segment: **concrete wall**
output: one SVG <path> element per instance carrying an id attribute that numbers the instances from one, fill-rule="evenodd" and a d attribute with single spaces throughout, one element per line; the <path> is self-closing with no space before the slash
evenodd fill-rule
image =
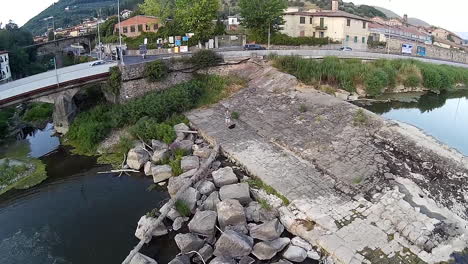
<path id="1" fill-rule="evenodd" d="M 141 63 L 137 64 L 127 65 L 122 68 L 122 86 L 120 92 L 120 103 L 130 99 L 142 96 L 149 92 L 154 91 L 159 91 L 164 90 L 172 86 L 188 81 L 192 79 L 193 75 L 192 73 L 182 72 L 173 72 L 169 74 L 165 80 L 158 82 L 149 82 L 144 76 L 145 63 Z M 175 70 L 180 70 L 188 66 L 179 63 L 170 65 L 170 69 Z"/>
<path id="2" fill-rule="evenodd" d="M 415 45 L 412 51 L 412 56 L 418 56 L 416 52 L 418 46 L 425 47 L 426 49 L 426 57 L 433 59 L 444 60 L 468 64 L 468 53 L 466 53 L 450 49 L 439 47 L 432 45 L 427 45 L 420 43 L 395 39 L 391 39 L 389 42 L 390 49 L 390 53 L 395 54 L 401 54 L 401 45 L 405 43 L 411 44 Z M 368 50 L 370 51 L 383 53 L 386 52 L 386 48 L 379 49 Z"/>

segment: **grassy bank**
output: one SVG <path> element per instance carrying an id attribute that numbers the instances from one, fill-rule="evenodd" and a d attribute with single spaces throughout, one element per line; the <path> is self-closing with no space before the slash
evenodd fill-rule
<path id="1" fill-rule="evenodd" d="M 128 127 L 134 138 L 150 139 L 158 139 L 169 142 L 176 137 L 171 128 L 173 124 L 181 121 L 180 116 L 173 116 L 194 108 L 214 103 L 227 96 L 232 92 L 230 88 L 244 84 L 242 80 L 235 78 L 228 78 L 210 75 L 199 75 L 195 79 L 160 92 L 151 92 L 143 97 L 134 99 L 123 104 L 117 105 L 106 104 L 97 106 L 88 111 L 79 114 L 71 126 L 66 138 L 66 143 L 74 147 L 77 154 L 94 155 L 100 142 L 106 138 L 112 130 Z M 125 153 L 128 149 L 130 139 L 121 139 L 121 143 L 117 152 Z M 118 158 L 122 160 L 123 156 Z"/>
<path id="2" fill-rule="evenodd" d="M 273 65 L 279 69 L 295 76 L 301 81 L 307 84 L 319 86 L 325 84 L 340 88 L 350 92 L 356 92 L 357 88 L 363 88 L 369 96 L 376 96 L 381 94 L 394 88 L 398 85 L 403 85 L 406 87 L 424 87 L 436 92 L 453 89 L 455 85 L 460 83 L 468 85 L 468 69 L 444 65 L 438 65 L 426 63 L 415 60 L 387 60 L 383 59 L 370 62 L 362 62 L 362 60 L 356 59 L 341 60 L 335 57 L 327 57 L 322 61 L 291 56 L 286 57 L 273 57 Z"/>
<path id="3" fill-rule="evenodd" d="M 21 150 L 16 153 L 8 153 L 9 158 L 5 158 L 0 164 L 0 195 L 5 193 L 10 190 L 15 189 L 27 189 L 40 183 L 46 179 L 47 177 L 45 166 L 40 160 L 26 157 L 28 156 L 24 152 L 24 150 Z"/>

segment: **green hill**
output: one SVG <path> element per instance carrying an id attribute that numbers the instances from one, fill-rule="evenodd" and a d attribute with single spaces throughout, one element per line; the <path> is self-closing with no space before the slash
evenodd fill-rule
<path id="1" fill-rule="evenodd" d="M 45 33 L 47 29 L 47 23 L 51 23 L 53 21 L 44 21 L 44 19 L 53 16 L 55 19 L 55 28 L 64 28 L 76 25 L 80 23 L 87 18 L 96 17 L 97 11 L 101 9 L 101 13 L 104 17 L 117 14 L 117 5 L 115 0 L 61 0 L 53 4 L 39 14 L 28 21 L 22 28 L 28 30 L 34 35 L 39 35 Z M 121 9 L 134 9 L 137 4 L 143 2 L 143 0 L 121 0 Z"/>

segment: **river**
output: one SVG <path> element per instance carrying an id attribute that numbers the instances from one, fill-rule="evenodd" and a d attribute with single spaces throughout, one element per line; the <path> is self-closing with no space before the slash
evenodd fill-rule
<path id="1" fill-rule="evenodd" d="M 58 137 L 51 136 L 52 128 L 49 124 L 45 129 L 32 132 L 24 139 L 3 147 L 0 157 L 8 152 L 25 152 L 32 157 L 41 157 L 47 168 L 48 180 L 28 190 L 16 190 L 8 192 L 0 197 L 0 264 L 31 264 L 74 263 L 78 264 L 93 263 L 120 263 L 138 241 L 134 235 L 137 223 L 140 217 L 153 208 L 160 206 L 161 202 L 169 197 L 162 188 L 149 192 L 145 189 L 153 182 L 150 178 L 139 174 L 119 177 L 109 174 L 98 174 L 98 172 L 107 171 L 109 167 L 96 164 L 95 158 L 74 155 L 65 147 L 61 146 Z M 168 263 L 178 252 L 171 236 L 166 236 L 152 241 L 148 254 L 154 257 L 161 263 Z M 165 245 L 160 250 L 155 245 Z"/>
<path id="2" fill-rule="evenodd" d="M 432 136 L 441 142 L 451 147 L 468 156 L 468 141 L 466 136 L 468 135 L 468 90 L 458 90 L 460 91 L 444 93 L 438 95 L 430 93 L 421 96 L 417 102 L 403 102 L 381 103 L 375 103 L 366 107 L 369 111 L 379 114 L 388 119 L 395 120 L 410 124 L 419 128 L 427 134 Z"/>

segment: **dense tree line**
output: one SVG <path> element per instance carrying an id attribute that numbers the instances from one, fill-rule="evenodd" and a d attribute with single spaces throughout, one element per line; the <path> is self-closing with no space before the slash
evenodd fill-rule
<path id="1" fill-rule="evenodd" d="M 5 50 L 9 52 L 9 63 L 13 78 L 15 79 L 38 73 L 44 71 L 45 67 L 37 62 L 36 53 L 36 49 L 27 49 L 23 47 L 33 44 L 33 38 L 31 33 L 25 30 L 21 29 L 14 23 L 11 21 L 2 29 L 0 29 L 0 50 Z"/>

